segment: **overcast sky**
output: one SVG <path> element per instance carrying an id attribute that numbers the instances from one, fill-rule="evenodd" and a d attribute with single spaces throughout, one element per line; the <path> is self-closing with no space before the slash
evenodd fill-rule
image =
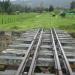
<path id="1" fill-rule="evenodd" d="M 12 1 L 16 1 L 14 0 L 9 0 Z M 2 0 L 0 0 L 0 1 L 4 1 Z"/>
<path id="2" fill-rule="evenodd" d="M 16 1 L 16 0 L 10 0 L 10 1 Z M 68 1 L 68 0 L 62 0 L 62 1 Z M 75 1 L 75 0 L 69 0 L 69 1 Z M 27 1 L 27 0 L 22 0 L 22 1 Z M 3 1 L 3 0 L 0 0 L 0 1 Z M 53 0 L 56 1 L 56 0 Z M 17 1 L 19 1 L 17 0 Z M 20 1 L 21 1 L 21 0 Z"/>

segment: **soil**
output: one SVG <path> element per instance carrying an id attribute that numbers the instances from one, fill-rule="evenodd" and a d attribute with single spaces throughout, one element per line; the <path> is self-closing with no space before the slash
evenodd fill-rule
<path id="1" fill-rule="evenodd" d="M 70 34 L 74 39 L 75 37 L 75 33 L 70 33 Z"/>

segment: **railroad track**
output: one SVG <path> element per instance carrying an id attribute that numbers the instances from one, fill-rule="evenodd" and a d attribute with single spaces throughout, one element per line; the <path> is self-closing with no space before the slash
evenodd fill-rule
<path id="1" fill-rule="evenodd" d="M 75 75 L 75 39 L 74 39 L 67 33 L 62 30 L 58 30 L 53 28 L 53 29 L 48 30 L 40 29 L 31 30 L 24 33 L 22 33 L 21 37 L 18 38 L 14 41 L 13 41 L 12 45 L 9 45 L 9 48 L 5 50 L 0 53 L 0 75 Z"/>

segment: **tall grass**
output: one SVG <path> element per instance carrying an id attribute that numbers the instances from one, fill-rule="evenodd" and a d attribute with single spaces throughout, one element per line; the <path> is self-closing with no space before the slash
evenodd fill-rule
<path id="1" fill-rule="evenodd" d="M 0 15 L 0 24 L 6 24 L 11 23 L 24 21 L 25 19 L 33 17 L 33 15 L 25 13 L 24 14 L 14 15 Z"/>
<path id="2" fill-rule="evenodd" d="M 75 32 L 75 15 L 73 14 L 74 15 L 67 14 L 65 18 L 62 18 L 61 15 L 60 17 L 58 13 L 54 18 L 51 13 L 40 13 L 42 14 L 36 13 L 22 13 L 24 14 L 14 15 L 0 15 L 0 30 L 25 30 L 33 28 L 45 28 L 49 29 L 53 27 L 63 29 L 69 31 L 71 31 Z"/>

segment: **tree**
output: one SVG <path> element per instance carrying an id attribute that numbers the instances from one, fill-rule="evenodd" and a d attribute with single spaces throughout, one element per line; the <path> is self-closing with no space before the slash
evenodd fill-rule
<path id="1" fill-rule="evenodd" d="M 0 1 L 0 12 L 4 12 L 4 1 Z"/>
<path id="2" fill-rule="evenodd" d="M 55 11 L 54 10 L 54 8 L 51 4 L 49 7 L 49 12 Z"/>
<path id="3" fill-rule="evenodd" d="M 0 12 L 4 13 L 3 12 L 10 14 L 12 12 L 10 0 L 2 0 L 4 1 L 0 1 Z"/>
<path id="4" fill-rule="evenodd" d="M 23 12 L 30 12 L 31 11 L 31 7 L 26 5 L 25 5 L 24 9 L 25 11 Z"/>
<path id="5" fill-rule="evenodd" d="M 75 1 L 72 1 L 71 4 L 70 9 L 75 9 Z"/>
<path id="6" fill-rule="evenodd" d="M 6 13 L 10 14 L 12 12 L 10 0 L 7 0 L 3 2 L 4 6 L 4 9 Z"/>

